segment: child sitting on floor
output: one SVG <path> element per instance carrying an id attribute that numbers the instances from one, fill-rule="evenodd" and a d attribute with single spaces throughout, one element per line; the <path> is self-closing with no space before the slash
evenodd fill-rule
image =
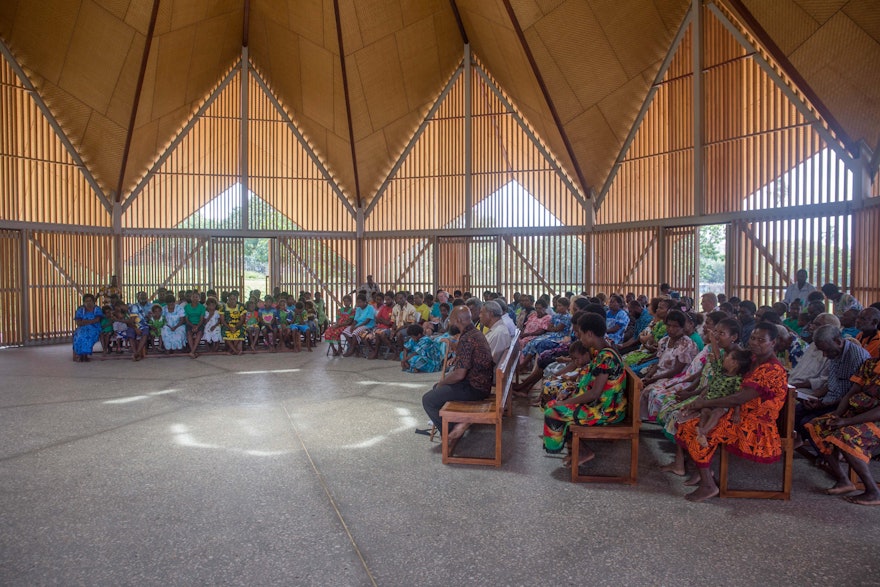
<path id="1" fill-rule="evenodd" d="M 429 336 L 425 336 L 421 326 L 417 324 L 411 324 L 407 329 L 408 340 L 404 344 L 401 364 L 402 370 L 409 372 L 435 372 L 440 370 L 443 359 L 440 345 Z"/>
<path id="2" fill-rule="evenodd" d="M 154 304 L 151 308 L 151 313 L 148 319 L 148 322 L 150 330 L 150 335 L 153 340 L 158 340 L 159 349 L 164 350 L 161 337 L 162 330 L 166 323 L 166 320 L 163 314 L 163 307 L 158 304 Z"/>
<path id="3" fill-rule="evenodd" d="M 114 334 L 112 314 L 111 306 L 105 304 L 102 308 L 103 316 L 100 321 L 101 327 L 100 340 L 104 354 L 109 354 L 110 350 L 110 344 Z"/>

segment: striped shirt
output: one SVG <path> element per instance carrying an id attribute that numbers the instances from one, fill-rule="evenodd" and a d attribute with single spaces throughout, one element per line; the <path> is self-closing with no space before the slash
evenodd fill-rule
<path id="1" fill-rule="evenodd" d="M 837 357 L 829 360 L 828 381 L 828 390 L 821 400 L 824 405 L 836 405 L 849 391 L 852 384 L 851 378 L 866 360 L 870 359 L 870 354 L 860 345 L 850 340 L 844 340 L 844 346 L 841 354 Z"/>

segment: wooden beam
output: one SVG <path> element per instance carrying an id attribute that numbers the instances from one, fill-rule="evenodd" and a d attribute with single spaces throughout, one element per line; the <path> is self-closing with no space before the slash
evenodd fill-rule
<path id="1" fill-rule="evenodd" d="M 771 267 L 786 283 L 790 278 L 784 267 L 781 264 L 761 241 L 746 222 L 736 223 L 737 228 L 748 238 L 756 249 L 765 259 Z"/>
<path id="2" fill-rule="evenodd" d="M 502 237 L 503 240 L 518 258 L 522 261 L 525 266 L 549 291 L 549 293 L 554 294 L 556 293 L 552 286 L 539 271 L 532 261 L 527 258 L 515 244 L 510 234 Z"/>
<path id="3" fill-rule="evenodd" d="M 563 124 L 532 52 L 512 6 L 510 0 L 504 0 L 504 5 L 522 48 L 529 62 L 531 71 L 537 82 L 554 121 L 556 127 L 561 137 L 578 179 L 585 197 L 590 198 L 591 187 L 587 182 L 576 157 L 571 143 L 564 128 Z"/>
<path id="4" fill-rule="evenodd" d="M 145 42 L 141 65 L 136 86 L 133 104 L 121 162 L 119 179 L 114 200 L 118 203 L 122 203 L 122 192 L 130 149 L 139 106 L 139 102 L 143 87 L 144 80 L 152 42 L 155 30 L 160 0 L 153 0 L 153 6 Z"/>
<path id="5" fill-rule="evenodd" d="M 450 4 L 461 36 L 462 41 L 465 46 L 469 44 L 468 36 L 461 17 L 460 12 L 457 5 L 456 0 L 450 0 Z"/>
<path id="6" fill-rule="evenodd" d="M 350 94 L 346 68 L 346 63 L 341 25 L 339 6 L 339 0 L 333 0 L 338 46 L 347 118 L 352 162 L 354 176 L 356 209 L 362 209 L 362 203 L 355 143 L 352 118 Z"/>

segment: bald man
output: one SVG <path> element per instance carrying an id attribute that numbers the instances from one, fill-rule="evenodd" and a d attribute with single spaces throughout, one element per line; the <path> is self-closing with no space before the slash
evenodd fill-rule
<path id="1" fill-rule="evenodd" d="M 470 310 L 465 306 L 456 306 L 450 315 L 449 322 L 450 333 L 459 333 L 453 369 L 422 397 L 423 406 L 429 418 L 442 433 L 442 424 L 439 412 L 447 401 L 477 401 L 485 399 L 491 392 L 494 373 L 494 364 L 490 347 L 484 335 L 474 327 Z M 467 423 L 458 423 L 449 433 L 449 439 L 459 438 L 467 427 Z"/>

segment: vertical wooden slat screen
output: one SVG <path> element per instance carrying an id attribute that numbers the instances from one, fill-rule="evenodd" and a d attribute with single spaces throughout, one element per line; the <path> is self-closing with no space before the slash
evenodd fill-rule
<path id="1" fill-rule="evenodd" d="M 28 338 L 32 341 L 52 341 L 71 336 L 75 326 L 73 317 L 84 293 L 97 293 L 109 282 L 112 244 L 110 235 L 51 232 L 33 232 L 28 243 L 28 294 L 30 331 Z"/>
<path id="2" fill-rule="evenodd" d="M 24 335 L 22 321 L 22 232 L 14 230 L 0 230 L 0 347 L 24 344 Z"/>
<path id="3" fill-rule="evenodd" d="M 203 291 L 211 287 L 210 276 L 209 238 L 192 236 L 124 236 L 121 243 L 124 271 L 123 292 L 126 300 L 133 300 L 137 291 L 146 290 L 151 296 L 157 287 L 163 286 L 177 294 L 181 290 L 196 289 Z"/>
<path id="4" fill-rule="evenodd" d="M 690 26 L 684 36 L 633 140 L 597 213 L 597 223 L 604 224 L 634 222 L 693 214 L 693 94 L 692 35 Z"/>
<path id="5" fill-rule="evenodd" d="M 852 260 L 851 293 L 865 306 L 880 301 L 880 250 L 875 246 L 862 246 L 852 247 Z M 853 229 L 852 242 L 857 243 L 868 243 L 875 242 L 880 231 L 880 207 L 873 207 L 853 213 Z"/>
<path id="6" fill-rule="evenodd" d="M 553 295 L 571 291 L 578 294 L 588 288 L 585 278 L 586 253 L 588 236 L 578 235 L 517 235 L 502 237 L 505 252 L 501 286 L 500 290 L 507 300 L 512 300 L 512 294 L 517 291 L 534 295 L 549 293 Z"/>
<path id="7" fill-rule="evenodd" d="M 111 222 L 109 214 L 79 168 L 65 148 L 52 127 L 6 60 L 0 55 L 0 220 L 109 227 Z"/>
<path id="8" fill-rule="evenodd" d="M 437 237 L 437 257 L 439 281 L 436 287 L 452 293 L 456 290 L 466 291 L 470 289 L 470 271 L 469 267 L 470 245 L 470 237 L 460 236 L 462 237 Z"/>
<path id="9" fill-rule="evenodd" d="M 463 77 L 459 76 L 393 177 L 389 180 L 383 192 L 379 192 L 375 197 L 379 198 L 365 222 L 366 231 L 388 231 L 457 228 L 464 228 L 465 198 L 464 180 L 465 174 L 464 158 L 465 154 L 465 86 Z"/>
<path id="10" fill-rule="evenodd" d="M 364 241 L 364 273 L 373 275 L 376 282 L 385 290 L 406 290 L 412 292 L 432 292 L 434 288 L 434 264 L 433 238 L 387 238 L 383 239 L 367 238 Z"/>
<path id="11" fill-rule="evenodd" d="M 589 293 L 593 295 L 599 292 L 624 294 L 630 292 L 647 295 L 650 299 L 658 294 L 659 276 L 659 260 L 658 229 L 650 228 L 625 231 L 606 231 L 593 233 L 595 265 L 594 272 L 594 282 Z"/>
<path id="12" fill-rule="evenodd" d="M 473 178 L 474 228 L 536 227 L 561 225 L 582 226 L 586 220 L 585 209 L 560 177 L 558 163 L 548 160 L 520 125 L 515 115 L 487 84 L 475 68 L 473 72 L 472 120 L 474 141 L 473 156 Z"/>
<path id="13" fill-rule="evenodd" d="M 286 230 L 297 229 L 313 231 L 355 231 L 354 219 L 342 203 L 329 182 L 282 118 L 276 107 L 255 79 L 251 77 L 248 89 L 248 183 L 250 191 L 266 205 L 259 206 L 252 202 L 249 207 L 250 220 L 248 227 L 253 230 Z"/>
<path id="14" fill-rule="evenodd" d="M 244 260 L 244 239 L 235 237 L 214 237 L 211 242 L 210 256 L 211 254 L 212 271 L 210 283 L 210 288 L 216 290 L 218 296 L 223 292 L 235 290 L 244 295 L 244 275 L 245 271 Z"/>
<path id="15" fill-rule="evenodd" d="M 697 258 L 699 231 L 698 227 L 677 227 L 664 229 L 663 233 L 665 240 L 665 268 L 662 278 L 674 291 L 678 291 L 683 296 L 689 297 L 693 300 L 697 298 L 696 293 L 698 285 L 697 273 L 698 269 Z"/>
<path id="16" fill-rule="evenodd" d="M 768 209 L 845 201 L 851 198 L 851 174 L 835 152 L 831 150 L 779 87 L 723 26 L 709 9 L 704 8 L 704 120 L 705 212 L 717 213 Z"/>
<path id="17" fill-rule="evenodd" d="M 846 291 L 850 287 L 850 258 L 852 246 L 851 216 L 847 215 L 837 216 L 758 222 L 737 221 L 733 223 L 738 249 L 735 253 L 739 256 L 738 269 L 733 276 L 734 281 L 728 284 L 729 292 L 744 299 L 750 299 L 758 305 L 769 304 L 781 300 L 785 288 L 793 280 L 795 271 L 802 268 L 807 270 L 810 282 L 820 286 L 827 282 L 834 282 Z"/>
<path id="18" fill-rule="evenodd" d="M 153 175 L 122 216 L 124 228 L 168 229 L 174 228 L 209 229 L 239 229 L 242 225 L 240 214 L 240 189 L 232 189 L 240 181 L 240 131 L 241 107 L 240 90 L 241 76 L 239 72 L 221 92 Z M 208 210 L 199 212 L 210 201 Z"/>
<path id="19" fill-rule="evenodd" d="M 356 286 L 356 241 L 352 239 L 299 238 L 292 236 L 278 238 L 279 264 L 279 274 L 276 279 L 276 283 L 281 289 L 297 297 L 302 289 L 311 292 L 321 291 L 327 307 L 328 318 L 332 321 L 335 315 L 336 309 L 341 304 L 342 296 L 352 291 Z"/>

